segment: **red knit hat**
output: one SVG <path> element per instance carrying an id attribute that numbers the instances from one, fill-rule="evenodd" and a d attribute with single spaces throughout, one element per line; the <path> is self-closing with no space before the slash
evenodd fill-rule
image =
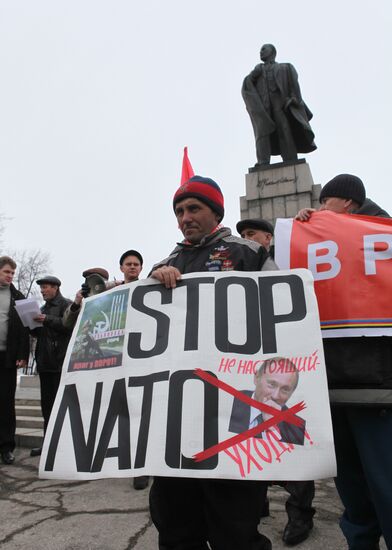
<path id="1" fill-rule="evenodd" d="M 212 179 L 196 175 L 195 175 L 179 187 L 174 196 L 173 201 L 173 207 L 175 211 L 176 203 L 186 198 L 195 197 L 209 206 L 212 210 L 218 214 L 220 218 L 219 221 L 223 220 L 224 212 L 224 198 L 220 188 L 216 182 Z"/>

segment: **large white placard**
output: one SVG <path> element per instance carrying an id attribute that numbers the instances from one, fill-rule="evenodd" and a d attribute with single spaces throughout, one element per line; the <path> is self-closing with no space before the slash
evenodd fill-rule
<path id="1" fill-rule="evenodd" d="M 306 270 L 298 269 L 293 271 L 202 273 L 184 276 L 176 289 L 170 291 L 152 279 L 121 286 L 86 300 L 73 333 L 64 363 L 61 382 L 45 439 L 40 465 L 40 476 L 49 478 L 88 479 L 150 475 L 214 478 L 279 480 L 301 480 L 328 477 L 335 474 L 335 462 L 325 367 L 318 312 L 311 273 Z"/>

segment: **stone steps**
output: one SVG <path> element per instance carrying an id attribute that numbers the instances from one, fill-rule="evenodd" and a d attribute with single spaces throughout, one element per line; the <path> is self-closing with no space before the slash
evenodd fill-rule
<path id="1" fill-rule="evenodd" d="M 43 443 L 43 429 L 22 428 L 17 426 L 15 438 L 17 447 L 33 448 L 37 447 L 41 447 Z"/>
<path id="2" fill-rule="evenodd" d="M 16 404 L 16 415 L 19 417 L 41 417 L 41 409 L 38 401 L 38 407 L 36 401 L 32 400 L 18 400 Z"/>
<path id="3" fill-rule="evenodd" d="M 39 382 L 38 376 L 23 376 L 17 389 L 15 405 L 16 407 L 16 445 L 19 447 L 25 447 L 30 448 L 42 446 L 43 440 L 43 420 L 41 412 Z"/>
<path id="4" fill-rule="evenodd" d="M 43 429 L 44 422 L 43 421 L 42 417 L 34 416 L 24 416 L 18 415 L 17 418 L 17 427 L 24 428 L 31 428 L 36 430 Z"/>

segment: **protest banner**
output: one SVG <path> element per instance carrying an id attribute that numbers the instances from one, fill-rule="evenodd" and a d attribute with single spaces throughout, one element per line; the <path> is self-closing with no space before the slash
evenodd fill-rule
<path id="1" fill-rule="evenodd" d="M 315 290 L 318 301 L 323 338 L 357 336 L 392 336 L 392 305 L 390 299 L 392 274 L 392 219 L 348 214 L 339 214 L 329 211 L 319 211 L 312 214 L 309 221 L 302 222 L 291 219 L 278 219 L 275 231 L 275 259 L 280 269 L 299 268 L 307 268 L 312 272 L 315 282 Z"/>
<path id="2" fill-rule="evenodd" d="M 124 285 L 85 300 L 66 355 L 60 385 L 44 442 L 40 465 L 40 476 L 49 478 L 86 479 L 148 475 L 237 479 L 294 480 L 330 477 L 336 472 L 325 368 L 317 305 L 311 273 L 305 269 L 287 272 L 236 272 L 200 273 L 183 276 L 176 289 L 167 289 L 152 278 Z"/>

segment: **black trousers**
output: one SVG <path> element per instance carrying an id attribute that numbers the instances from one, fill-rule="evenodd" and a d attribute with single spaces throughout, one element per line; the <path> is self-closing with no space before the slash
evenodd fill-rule
<path id="1" fill-rule="evenodd" d="M 392 409 L 379 407 L 336 406 L 331 408 L 337 464 L 337 476 L 335 483 L 345 509 L 340 522 L 340 526 L 346 538 L 349 548 L 353 550 L 366 550 L 379 548 L 379 538 L 383 535 L 387 548 L 392 549 L 392 446 Z"/>
<path id="2" fill-rule="evenodd" d="M 50 416 L 57 392 L 59 386 L 61 375 L 61 371 L 59 372 L 40 372 L 39 375 L 40 379 L 41 397 L 41 406 L 42 414 L 44 421 L 44 431 L 46 434 L 46 431 Z"/>
<path id="3" fill-rule="evenodd" d="M 159 532 L 159 550 L 208 550 L 207 540 L 212 550 L 266 550 L 271 548 L 269 539 L 257 531 L 268 483 L 259 481 L 225 480 L 155 477 L 150 492 L 150 510 L 153 521 Z"/>
<path id="4" fill-rule="evenodd" d="M 15 397 L 17 376 L 17 372 L 16 368 L 5 368 L 5 352 L 0 352 L 0 452 L 13 451 L 15 447 L 16 415 L 15 414 Z"/>
<path id="5" fill-rule="evenodd" d="M 313 518 L 315 510 L 312 506 L 312 502 L 315 494 L 315 488 L 314 481 L 285 481 L 278 484 L 285 488 L 290 495 L 286 502 L 286 509 L 289 519 L 296 520 L 301 519 L 307 521 Z"/>

